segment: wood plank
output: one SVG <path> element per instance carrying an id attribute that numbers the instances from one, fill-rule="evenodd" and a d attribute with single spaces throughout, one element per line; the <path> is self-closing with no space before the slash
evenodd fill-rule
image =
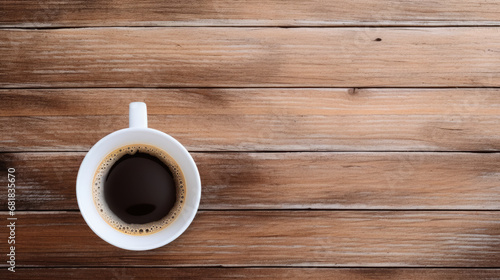
<path id="1" fill-rule="evenodd" d="M 444 279 L 465 280 L 473 279 L 494 280 L 500 278 L 500 269 L 427 269 L 421 268 L 417 269 L 387 268 L 284 268 L 167 268 L 155 268 L 109 267 L 107 268 L 42 268 L 18 269 L 15 274 L 34 280 L 65 276 L 69 279 L 80 280 L 97 279 L 122 279 L 126 277 L 133 277 L 130 279 L 143 280 L 165 279 L 165 277 L 172 279 L 233 279 L 237 278 L 266 279 L 293 279 L 306 280 L 329 279 L 362 280 L 362 279 L 383 280 L 399 279 L 416 280 L 431 279 L 440 280 Z"/>
<path id="2" fill-rule="evenodd" d="M 101 240 L 90 230 L 78 212 L 29 212 L 17 213 L 16 234 L 16 260 L 19 267 L 36 266 L 148 266 L 309 266 L 387 266 L 396 267 L 419 266 L 456 267 L 500 267 L 500 237 L 498 211 L 467 212 L 383 211 L 200 211 L 192 224 L 185 233 L 171 244 L 154 250 L 142 252 L 130 252 L 112 246 Z M 0 233 L 5 237 L 8 229 L 0 226 Z M 5 220 L 7 213 L 2 211 L 1 217 Z"/>
<path id="3" fill-rule="evenodd" d="M 86 26 L 257 26 L 341 26 L 360 25 L 364 26 L 379 25 L 480 25 L 493 24 L 497 26 L 500 22 L 498 16 L 499 8 L 495 0 L 472 1 L 460 0 L 451 0 L 444 3 L 428 0 L 410 2 L 398 0 L 352 0 L 347 5 L 344 1 L 298 0 L 291 1 L 265 0 L 234 1 L 224 0 L 215 0 L 207 2 L 193 1 L 157 1 L 153 0 L 133 1 L 129 0 L 117 1 L 28 1 L 2 0 L 0 7 L 0 26 L 33 27 Z"/>
<path id="4" fill-rule="evenodd" d="M 0 134 L 0 151 L 86 151 L 97 141 L 112 131 L 128 127 L 128 102 L 143 101 L 148 103 L 150 127 L 164 131 L 175 137 L 192 151 L 351 151 L 500 151 L 500 133 L 498 129 L 500 114 L 500 89 L 469 89 L 359 89 L 354 91 L 346 89 L 55 89 L 33 90 L 8 89 L 0 90 L 0 120 L 6 133 Z"/>
<path id="5" fill-rule="evenodd" d="M 202 192 L 201 209 L 427 209 L 500 210 L 500 171 L 500 154 L 446 153 L 194 153 L 193 156 L 199 168 L 202 181 Z M 19 210 L 61 210 L 78 209 L 75 191 L 75 182 L 79 166 L 85 153 L 26 153 L 0 154 L 0 184 L 7 185 L 7 169 L 13 166 L 17 171 L 17 206 Z M 0 209 L 7 209 L 7 200 L 0 200 Z M 0 188 L 0 197 L 6 197 L 7 188 Z"/>
<path id="6" fill-rule="evenodd" d="M 128 103 L 136 101 L 146 102 L 149 106 L 148 113 L 154 115 L 328 115 L 348 116 L 355 115 L 439 115 L 444 116 L 459 115 L 465 118 L 479 115 L 484 116 L 500 114 L 500 88 L 442 88 L 438 89 L 422 88 L 363 88 L 359 89 L 337 88 L 171 88 L 164 89 L 152 88 L 101 88 L 97 89 L 85 88 L 66 88 L 64 89 L 0 89 L 0 117 L 19 116 L 77 116 L 100 115 L 119 115 L 128 114 Z"/>
<path id="7" fill-rule="evenodd" d="M 500 86 L 500 73 L 494 67 L 500 63 L 500 34 L 497 28 L 486 27 L 482 28 L 292 28 L 105 28 L 37 30 L 0 30 L 0 37 L 0 87 L 281 87 L 451 87 Z"/>

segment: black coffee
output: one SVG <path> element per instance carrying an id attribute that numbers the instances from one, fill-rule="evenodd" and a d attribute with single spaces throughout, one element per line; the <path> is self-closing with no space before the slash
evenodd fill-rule
<path id="1" fill-rule="evenodd" d="M 166 164 L 154 156 L 146 153 L 138 152 L 132 155 L 127 154 L 123 156 L 112 165 L 104 181 L 104 194 L 105 202 L 113 213 L 119 218 L 126 223 L 135 224 L 143 224 L 157 221 L 166 216 L 174 206 L 176 199 L 176 188 L 173 174 Z"/>
<path id="2" fill-rule="evenodd" d="M 130 234 L 148 234 L 161 230 L 175 219 L 183 205 L 186 192 L 183 174 L 175 161 L 164 151 L 155 147 L 144 145 L 129 145 L 118 149 L 109 154 L 101 163 L 93 181 L 93 191 L 94 201 L 101 216 L 111 225 L 120 231 Z"/>

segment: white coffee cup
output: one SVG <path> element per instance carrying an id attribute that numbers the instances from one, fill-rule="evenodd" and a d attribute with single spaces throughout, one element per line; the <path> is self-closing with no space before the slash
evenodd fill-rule
<path id="1" fill-rule="evenodd" d="M 89 227 L 101 238 L 112 245 L 129 250 L 149 250 L 163 246 L 174 240 L 186 230 L 193 220 L 198 209 L 201 195 L 201 184 L 198 170 L 194 161 L 188 151 L 176 140 L 163 132 L 147 127 L 147 113 L 146 104 L 141 102 L 132 102 L 129 107 L 129 128 L 116 131 L 104 137 L 91 148 L 85 157 L 80 167 L 77 178 L 76 189 L 78 204 L 82 215 Z M 106 222 L 99 213 L 93 200 L 92 187 L 94 176 L 102 160 L 113 151 L 121 147 L 133 144 L 143 144 L 160 148 L 170 155 L 178 165 L 184 175 L 186 192 L 184 205 L 174 221 L 158 232 L 143 236 L 137 235 L 130 235 L 117 230 Z"/>

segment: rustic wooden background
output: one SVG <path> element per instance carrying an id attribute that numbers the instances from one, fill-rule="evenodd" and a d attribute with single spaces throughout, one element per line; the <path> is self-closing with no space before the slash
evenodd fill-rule
<path id="1" fill-rule="evenodd" d="M 319 279 L 500 279 L 500 4 L 494 0 L 405 1 L 401 0 L 333 0 L 161 1 L 157 0 L 75 1 L 0 0 L 0 187 L 1 247 L 0 279 L 194 279 L 198 278 Z M 102 241 L 87 227 L 78 210 L 75 194 L 76 173 L 85 153 L 100 137 L 127 126 L 128 102 L 143 101 L 149 105 L 150 127 L 170 133 L 189 149 L 199 166 L 203 188 L 200 210 L 188 231 L 171 244 L 145 253 L 120 250 Z M 7 271 L 7 241 L 7 170 L 10 166 L 16 169 L 17 189 L 16 274 Z"/>

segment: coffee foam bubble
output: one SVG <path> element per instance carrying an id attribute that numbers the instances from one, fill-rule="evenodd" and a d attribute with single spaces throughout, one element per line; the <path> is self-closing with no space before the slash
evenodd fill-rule
<path id="1" fill-rule="evenodd" d="M 163 229 L 173 222 L 180 213 L 185 201 L 186 193 L 185 180 L 184 175 L 175 160 L 164 151 L 155 147 L 147 145 L 134 144 L 119 148 L 108 154 L 101 162 L 95 174 L 92 186 L 92 194 L 95 205 L 101 217 L 110 225 L 121 232 L 132 235 L 145 235 L 155 233 Z M 173 175 L 175 181 L 177 198 L 174 206 L 167 216 L 160 220 L 144 224 L 130 224 L 123 221 L 114 214 L 107 205 L 104 198 L 104 183 L 109 171 L 113 164 L 126 154 L 132 155 L 138 152 L 147 153 L 159 159 L 169 168 Z"/>

